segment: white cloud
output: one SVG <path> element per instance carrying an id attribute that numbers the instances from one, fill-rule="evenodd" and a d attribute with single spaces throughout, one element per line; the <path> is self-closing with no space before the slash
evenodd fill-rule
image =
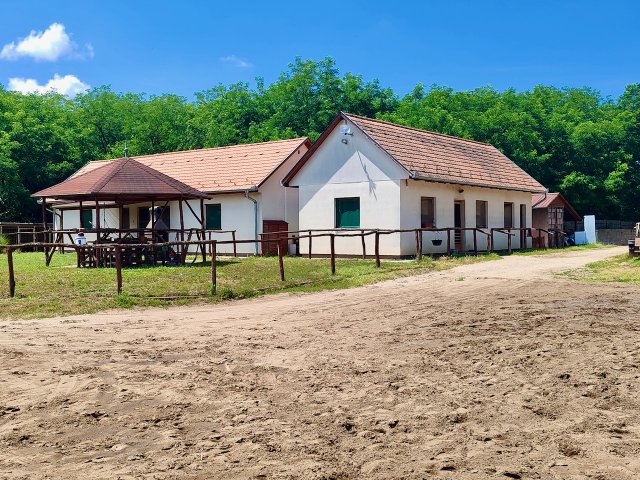
<path id="1" fill-rule="evenodd" d="M 60 23 L 53 23 L 44 31 L 31 31 L 27 37 L 4 45 L 0 53 L 0 59 L 13 60 L 23 57 L 30 57 L 36 60 L 55 61 L 64 56 L 69 56 L 73 58 L 93 58 L 93 47 L 89 44 L 84 45 L 86 52 L 81 53 L 77 52 L 77 46 L 71 39 L 65 30 L 65 26 Z"/>
<path id="2" fill-rule="evenodd" d="M 221 57 L 220 60 L 226 63 L 228 63 L 240 68 L 249 68 L 253 66 L 252 64 L 245 59 L 238 57 L 234 55 L 228 55 L 230 56 Z"/>
<path id="3" fill-rule="evenodd" d="M 68 97 L 72 97 L 89 89 L 89 85 L 81 81 L 75 75 L 68 75 L 62 76 L 55 74 L 53 78 L 48 81 L 45 85 L 40 85 L 35 79 L 15 78 L 9 78 L 8 90 L 16 91 L 24 94 L 33 93 L 44 94 L 52 91 L 59 93 Z"/>
<path id="4" fill-rule="evenodd" d="M 91 43 L 87 43 L 85 44 L 85 48 L 86 54 L 84 55 L 88 58 L 93 58 L 94 56 L 94 48 L 92 44 Z"/>

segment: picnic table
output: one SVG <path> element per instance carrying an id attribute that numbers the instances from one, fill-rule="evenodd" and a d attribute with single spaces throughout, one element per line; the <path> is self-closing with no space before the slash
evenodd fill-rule
<path id="1" fill-rule="evenodd" d="M 115 267 L 116 245 L 120 245 L 122 267 L 129 267 L 160 264 L 165 265 L 170 264 L 174 265 L 182 263 L 182 258 L 169 246 L 156 247 L 143 236 L 138 237 L 128 234 L 120 238 L 112 238 L 108 235 L 101 236 L 100 242 L 89 242 L 78 249 L 78 267 L 90 268 L 101 267 Z M 111 245 L 108 247 L 97 247 L 97 243 Z"/>

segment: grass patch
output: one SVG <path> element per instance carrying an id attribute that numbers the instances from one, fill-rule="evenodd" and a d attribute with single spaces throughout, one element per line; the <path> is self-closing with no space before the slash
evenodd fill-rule
<path id="1" fill-rule="evenodd" d="M 640 257 L 630 258 L 627 253 L 609 259 L 592 263 L 587 265 L 581 269 L 563 273 L 570 278 L 576 280 L 594 283 L 611 282 L 620 282 L 640 285 Z"/>
<path id="2" fill-rule="evenodd" d="M 284 259 L 286 282 L 279 281 L 277 257 L 221 258 L 218 262 L 218 283 L 216 295 L 211 296 L 210 264 L 174 267 L 143 267 L 123 269 L 123 293 L 116 295 L 115 268 L 75 269 L 75 254 L 54 254 L 50 267 L 44 267 L 44 253 L 14 253 L 16 298 L 8 298 L 8 277 L 6 255 L 0 255 L 0 319 L 36 318 L 49 316 L 91 313 L 112 308 L 129 308 L 139 306 L 167 306 L 220 301 L 279 292 L 304 292 L 355 287 L 387 279 L 447 269 L 466 264 L 499 259 L 499 255 L 468 256 L 452 258 L 444 257 L 436 260 L 426 257 L 421 261 L 385 261 L 376 269 L 374 260 L 340 259 L 336 260 L 336 276 L 331 276 L 329 259 L 311 259 L 288 257 Z"/>
<path id="3" fill-rule="evenodd" d="M 522 256 L 531 256 L 542 255 L 555 254 L 576 251 L 589 250 L 605 248 L 610 248 L 613 246 L 608 244 L 600 243 L 596 243 L 594 244 L 590 244 L 566 247 L 562 248 L 544 249 L 535 249 L 520 251 L 515 251 L 511 254 Z"/>

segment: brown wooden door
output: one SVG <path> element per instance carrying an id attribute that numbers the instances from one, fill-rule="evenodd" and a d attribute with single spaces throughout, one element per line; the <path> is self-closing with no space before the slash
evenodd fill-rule
<path id="1" fill-rule="evenodd" d="M 464 213 L 464 201 L 455 201 L 454 206 L 454 226 L 457 228 L 464 228 L 465 222 Z M 460 251 L 464 250 L 464 246 L 465 236 L 463 230 L 456 230 L 454 234 L 455 242 L 455 250 Z"/>
<path id="2" fill-rule="evenodd" d="M 520 204 L 520 225 L 519 223 L 520 228 L 526 228 L 527 221 L 526 214 L 526 204 Z M 520 230 L 520 249 L 527 249 L 527 230 Z"/>
<path id="3" fill-rule="evenodd" d="M 280 220 L 263 220 L 262 251 L 262 255 L 277 255 L 278 248 L 278 244 L 277 242 L 279 238 L 280 248 L 284 255 L 287 255 L 288 242 L 286 233 L 279 233 L 282 232 L 287 232 L 288 228 L 288 223 Z"/>

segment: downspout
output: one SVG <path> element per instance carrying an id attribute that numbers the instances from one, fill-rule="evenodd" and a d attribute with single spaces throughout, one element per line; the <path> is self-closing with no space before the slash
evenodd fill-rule
<path id="1" fill-rule="evenodd" d="M 247 199 L 253 202 L 254 206 L 254 230 L 255 250 L 255 254 L 257 257 L 259 253 L 258 244 L 258 204 L 257 200 L 249 196 L 249 190 L 245 190 L 244 195 Z"/>

